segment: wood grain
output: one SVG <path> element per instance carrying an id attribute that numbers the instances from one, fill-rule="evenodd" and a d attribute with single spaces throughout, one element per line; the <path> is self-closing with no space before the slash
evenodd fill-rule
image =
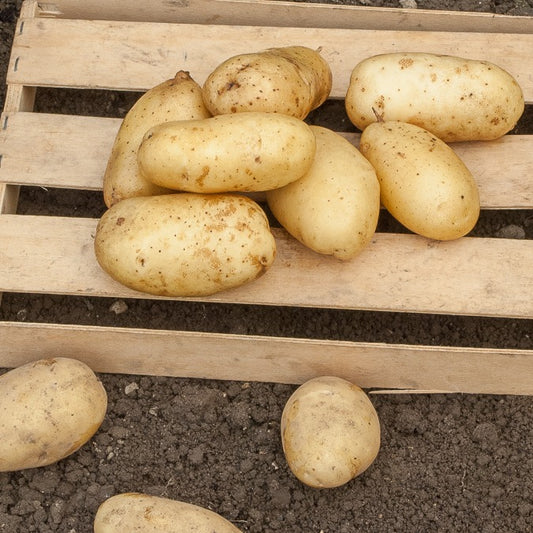
<path id="1" fill-rule="evenodd" d="M 12 113 L 4 116 L 5 129 L 0 130 L 0 151 L 2 158 L 0 169 L 0 182 L 23 185 L 95 190 L 101 190 L 104 172 L 115 136 L 120 124 L 120 119 L 35 113 Z M 495 141 L 485 142 L 457 143 L 451 145 L 474 175 L 480 191 L 482 208 L 495 209 L 533 208 L 533 180 L 524 179 L 533 167 L 533 135 L 509 135 Z M 359 134 L 342 134 L 358 147 Z M 28 152 L 27 146 L 33 147 Z"/>
<path id="2" fill-rule="evenodd" d="M 206 24 L 270 25 L 280 27 L 290 26 L 297 20 L 300 27 L 346 28 L 355 29 L 388 29 L 430 31 L 448 31 L 533 33 L 533 17 L 519 17 L 490 13 L 436 10 L 388 8 L 274 0 L 189 0 L 185 1 L 140 3 L 136 0 L 92 0 L 86 3 L 75 0 L 54 0 L 49 2 L 39 2 L 40 17 L 48 17 L 155 22 L 164 22 Z"/>
<path id="3" fill-rule="evenodd" d="M 425 392 L 504 394 L 533 395 L 533 352 L 526 350 L 509 350 L 369 343 L 247 336 L 211 333 L 67 325 L 0 323 L 0 336 L 2 343 L 0 354 L 0 367 L 14 367 L 43 357 L 70 356 L 83 361 L 97 372 L 247 381 L 264 381 L 298 384 L 320 375 L 338 375 L 376 393 Z"/>
<path id="4" fill-rule="evenodd" d="M 351 71 L 360 60 L 375 54 L 399 51 L 423 51 L 491 61 L 509 71 L 518 81 L 528 102 L 533 101 L 533 79 L 529 74 L 533 69 L 533 34 L 476 33 L 350 29 L 255 26 L 235 26 L 123 22 L 95 20 L 45 19 L 28 19 L 14 41 L 7 79 L 9 84 L 67 87 L 83 87 L 134 90 L 145 90 L 174 75 L 177 70 L 187 70 L 198 83 L 202 84 L 213 69 L 230 56 L 275 46 L 294 44 L 318 48 L 331 67 L 333 75 L 332 98 L 343 98 L 347 90 Z"/>
<path id="5" fill-rule="evenodd" d="M 282 230 L 274 228 L 278 249 L 275 263 L 262 277 L 246 285 L 198 300 L 204 301 L 326 308 L 336 308 L 522 318 L 533 318 L 533 269 L 533 241 L 497 239 L 464 238 L 448 242 L 433 241 L 414 235 L 376 234 L 370 245 L 355 259 L 344 262 L 312 252 Z M 91 219 L 13 215 L 3 215 L 0 219 L 0 242 L 5 243 L 0 252 L 0 291 L 147 298 L 152 296 L 131 290 L 112 280 L 99 266 L 95 258 L 93 240 L 97 221 Z"/>

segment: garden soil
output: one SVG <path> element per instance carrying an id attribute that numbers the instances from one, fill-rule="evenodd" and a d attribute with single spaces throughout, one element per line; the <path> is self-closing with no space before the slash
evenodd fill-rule
<path id="1" fill-rule="evenodd" d="M 378 458 L 364 474 L 338 489 L 318 490 L 303 485 L 289 472 L 280 443 L 280 418 L 285 402 L 297 386 L 283 384 L 100 374 L 110 400 L 107 415 L 97 434 L 75 454 L 51 466 L 0 475 L 0 532 L 90 533 L 97 508 L 106 498 L 121 492 L 137 491 L 198 504 L 224 516 L 246 533 L 454 532 L 533 532 L 533 401 L 530 397 L 454 394 L 370 395 L 381 420 L 382 444 Z M 140 301 L 45 295 L 3 294 L 0 310 L 1 320 L 125 326 L 379 342 L 533 349 L 533 321 L 403 314 L 300 310 L 281 308 Z M 123 117 L 139 95 L 92 91 L 41 90 L 37 94 L 36 109 L 40 111 Z M 18 212 L 98 217 L 104 210 L 100 193 L 23 188 Z M 533 15 L 532 1 L 355 2 L 364 5 L 481 11 L 519 15 Z M 533 215 L 527 211 L 484 213 L 474 234 L 533 239 Z M 1 80 L 0 104 L 4 101 L 7 64 L 20 1 L 0 0 L 0 44 Z M 314 113 L 310 120 L 326 124 L 329 113 L 338 112 L 332 104 Z M 533 120 L 529 110 L 517 126 L 520 131 L 533 133 Z M 384 217 L 379 229 L 401 231 L 393 221 Z M 66 346 L 58 356 L 70 355 Z"/>

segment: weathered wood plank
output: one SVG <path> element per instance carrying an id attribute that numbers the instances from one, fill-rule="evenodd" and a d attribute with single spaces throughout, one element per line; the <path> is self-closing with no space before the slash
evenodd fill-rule
<path id="1" fill-rule="evenodd" d="M 195 80 L 202 83 L 213 69 L 224 60 L 233 55 L 276 46 L 297 44 L 321 49 L 333 72 L 332 97 L 341 98 L 345 96 L 351 71 L 359 61 L 374 54 L 403 50 L 432 52 L 487 60 L 494 62 L 514 75 L 522 87 L 527 101 L 533 101 L 533 79 L 529 74 L 532 69 L 533 34 L 434 32 L 367 30 L 351 30 L 347 29 L 255 26 L 234 26 L 93 21 L 62 19 L 28 19 L 15 39 L 7 77 L 8 83 L 43 86 L 93 87 L 130 90 L 145 90 L 170 77 L 179 69 L 189 71 Z"/>
<path id="2" fill-rule="evenodd" d="M 533 241 L 475 238 L 464 238 L 448 242 L 433 241 L 414 235 L 376 234 L 371 244 L 355 259 L 345 262 L 311 252 L 281 229 L 274 229 L 278 247 L 276 262 L 262 277 L 246 285 L 198 300 L 205 301 L 334 308 L 526 318 L 533 318 Z M 116 282 L 100 269 L 94 255 L 93 238 L 97 221 L 92 219 L 5 215 L 0 218 L 0 291 L 145 298 L 150 296 L 129 289 Z"/>
<path id="3" fill-rule="evenodd" d="M 98 190 L 102 189 L 102 179 L 114 139 L 120 123 L 119 119 L 48 114 L 24 113 L 16 113 L 3 116 L 4 130 L 0 130 L 0 153 L 2 157 L 0 168 L 0 182 L 23 185 Z M 533 208 L 533 180 L 524 179 L 533 167 L 533 135 L 509 135 L 495 141 L 474 143 L 457 143 L 452 146 L 474 175 L 479 185 L 482 208 Z M 359 134 L 343 134 L 358 147 Z"/>
<path id="4" fill-rule="evenodd" d="M 0 167 L 0 182 L 39 186 L 94 190 L 101 190 L 104 172 L 116 134 L 120 125 L 120 119 L 35 113 L 15 113 L 2 116 L 5 126 L 4 131 L 0 130 L 0 154 L 2 154 L 2 163 Z"/>
<path id="5" fill-rule="evenodd" d="M 533 33 L 533 17 L 519 17 L 489 13 L 434 10 L 352 6 L 327 3 L 292 2 L 276 0 L 188 0 L 184 2 L 160 2 L 140 3 L 136 0 L 93 0 L 87 3 L 76 0 L 53 0 L 49 2 L 39 2 L 40 16 L 50 17 L 157 22 L 174 22 L 204 24 L 223 24 L 291 26 L 296 20 L 301 27 L 351 28 L 412 30 Z"/>
<path id="6" fill-rule="evenodd" d="M 11 368 L 42 357 L 69 356 L 83 361 L 97 372 L 247 381 L 263 381 L 299 384 L 319 375 L 338 375 L 368 389 L 387 389 L 383 392 L 437 392 L 532 395 L 533 352 L 526 350 L 507 350 L 434 346 L 415 346 L 283 338 L 177 331 L 87 326 L 0 322 L 0 367 Z"/>

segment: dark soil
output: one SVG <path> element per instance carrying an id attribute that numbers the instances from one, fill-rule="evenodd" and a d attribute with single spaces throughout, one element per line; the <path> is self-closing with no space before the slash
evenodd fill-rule
<path id="1" fill-rule="evenodd" d="M 100 376 L 109 395 L 108 415 L 98 433 L 75 454 L 49 467 L 12 473 L 0 473 L 0 532 L 90 533 L 98 504 L 118 492 L 138 491 L 191 502 L 211 509 L 226 517 L 244 532 L 330 533 L 375 532 L 533 532 L 533 403 L 529 397 L 477 395 L 371 395 L 382 424 L 382 446 L 376 461 L 364 474 L 341 488 L 318 491 L 302 485 L 288 470 L 281 447 L 279 429 L 282 408 L 296 386 L 273 384 L 104 374 Z M 129 300 L 123 303 L 101 298 L 3 294 L 0 310 L 0 320 L 142 327 L 400 343 L 533 349 L 533 321 L 484 318 L 335 311 Z M 48 89 L 37 92 L 36 110 L 43 111 L 122 117 L 139 95 L 98 91 L 63 91 Z M 22 188 L 18 212 L 98 217 L 104 210 L 101 193 Z M 484 212 L 474 234 L 533 239 L 533 215 L 532 211 Z M 533 16 L 533 1 L 462 1 L 415 1 L 419 8 L 482 11 Z M 0 103 L 4 101 L 5 73 L 20 1 L 0 0 Z M 313 114 L 309 121 L 326 125 L 339 103 L 331 102 Z M 533 133 L 533 114 L 529 108 L 515 131 Z M 386 215 L 380 222 L 380 231 L 403 231 Z M 365 1 L 351 4 L 399 7 L 407 2 Z"/>

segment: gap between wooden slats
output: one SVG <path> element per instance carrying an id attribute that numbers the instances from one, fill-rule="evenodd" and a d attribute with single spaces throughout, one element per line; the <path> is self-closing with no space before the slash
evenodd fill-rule
<path id="1" fill-rule="evenodd" d="M 274 230 L 278 248 L 276 262 L 262 277 L 244 286 L 196 300 L 222 302 L 309 307 L 337 308 L 522 318 L 533 318 L 533 269 L 533 241 L 497 239 L 465 238 L 449 242 L 432 241 L 415 235 L 399 234 L 376 234 L 370 245 L 354 260 L 343 262 L 310 251 L 279 228 Z M 131 290 L 114 281 L 99 268 L 94 255 L 93 238 L 97 221 L 92 219 L 9 215 L 0 216 L 0 291 L 145 298 L 152 296 Z"/>
<path id="2" fill-rule="evenodd" d="M 453 392 L 499 394 L 533 394 L 533 352 L 524 350 L 502 350 L 486 348 L 467 348 L 395 345 L 302 339 L 192 332 L 87 326 L 0 322 L 1 349 L 0 354 L 0 367 L 12 368 L 33 360 L 61 355 L 82 360 L 97 372 L 247 381 L 262 381 L 299 384 L 319 375 L 337 375 L 353 382 L 366 389 L 389 389 L 382 392 Z"/>
<path id="3" fill-rule="evenodd" d="M 333 74 L 332 97 L 345 97 L 349 76 L 356 63 L 369 56 L 379 53 L 397 51 L 423 51 L 489 60 L 499 65 L 514 75 L 522 87 L 527 101 L 533 101 L 533 78 L 529 75 L 533 67 L 533 60 L 530 52 L 533 48 L 533 34 L 521 34 L 387 31 L 308 28 L 286 28 L 243 26 L 220 26 L 98 21 L 84 21 L 65 19 L 27 19 L 15 38 L 7 78 L 8 83 L 19 83 L 27 85 L 145 90 L 174 75 L 177 70 L 188 70 L 197 82 L 202 83 L 211 71 L 224 60 L 233 55 L 275 46 L 297 44 L 322 49 L 322 54 L 331 66 Z"/>
<path id="4" fill-rule="evenodd" d="M 96 190 L 101 190 L 103 176 L 114 139 L 121 119 L 28 113 L 16 113 L 3 116 L 4 130 L 0 130 L 0 153 L 2 157 L 0 168 L 0 182 L 25 185 Z M 533 181 L 523 178 L 529 175 L 533 166 L 533 135 L 508 136 L 492 142 L 454 143 L 453 147 L 474 175 L 479 185 L 482 208 L 533 208 Z M 359 134 L 342 134 L 358 147 Z"/>
<path id="5" fill-rule="evenodd" d="M 356 28 L 385 29 L 490 32 L 515 32 L 526 33 L 533 31 L 533 18 L 502 15 L 489 13 L 415 9 L 397 9 L 320 3 L 253 0 L 189 0 L 182 2 L 152 1 L 148 4 L 137 0 L 94 0 L 82 2 L 78 0 L 52 0 L 48 2 L 39 2 L 40 16 L 70 18 L 120 20 L 159 22 L 181 22 L 205 24 L 232 24 L 289 26 L 297 20 L 300 27 Z"/>

